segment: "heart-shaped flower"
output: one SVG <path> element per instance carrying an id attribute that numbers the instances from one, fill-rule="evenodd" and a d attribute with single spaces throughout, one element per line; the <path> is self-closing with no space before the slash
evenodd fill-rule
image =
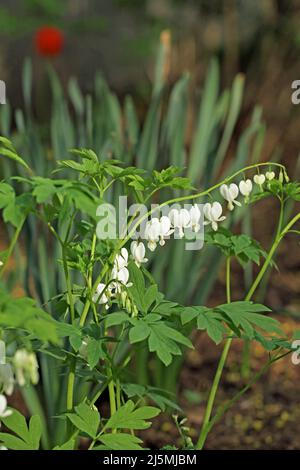
<path id="1" fill-rule="evenodd" d="M 30 352 L 25 349 L 18 349 L 15 353 L 13 360 L 13 364 L 17 382 L 20 386 L 24 386 L 27 383 L 31 381 L 34 385 L 38 383 L 39 377 L 38 368 L 39 368 L 36 356 L 34 352 Z"/>
<path id="2" fill-rule="evenodd" d="M 108 301 L 108 296 L 109 288 L 105 289 L 106 287 L 107 286 L 103 283 L 99 283 L 96 289 L 96 291 L 92 298 L 93 302 L 98 304 L 106 305 L 107 310 L 110 307 L 107 305 Z"/>
<path id="3" fill-rule="evenodd" d="M 262 186 L 264 184 L 266 177 L 265 179 L 265 175 L 261 174 L 256 174 L 258 175 L 255 175 L 253 179 L 254 183 L 255 183 L 260 186 Z"/>

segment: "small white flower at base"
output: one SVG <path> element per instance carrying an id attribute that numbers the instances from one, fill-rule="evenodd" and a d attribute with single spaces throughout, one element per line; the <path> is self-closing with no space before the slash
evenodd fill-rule
<path id="1" fill-rule="evenodd" d="M 197 232 L 200 230 L 200 226 L 199 221 L 200 221 L 201 213 L 199 208 L 197 204 L 195 204 L 190 210 L 189 212 L 190 216 L 190 226 L 193 232 Z"/>
<path id="2" fill-rule="evenodd" d="M 189 227 L 190 225 L 190 214 L 188 210 L 186 209 L 172 209 L 169 213 L 169 218 L 172 225 L 177 230 L 179 238 L 183 238 L 184 236 L 184 229 Z"/>
<path id="3" fill-rule="evenodd" d="M 275 172 L 271 171 L 272 172 L 266 172 L 265 176 L 268 181 L 270 181 L 274 179 L 275 177 Z"/>
<path id="4" fill-rule="evenodd" d="M 1 445 L 0 446 L 0 451 L 3 450 L 8 450 L 5 446 Z"/>
<path id="5" fill-rule="evenodd" d="M 129 272 L 127 268 L 125 267 L 124 267 L 120 270 L 119 270 L 115 277 L 117 280 L 125 285 L 127 285 L 129 278 Z"/>
<path id="6" fill-rule="evenodd" d="M 255 183 L 261 187 L 264 183 L 266 178 L 265 179 L 265 175 L 261 174 L 256 174 L 258 175 L 255 175 L 253 179 L 254 183 Z"/>
<path id="7" fill-rule="evenodd" d="M 245 180 L 240 181 L 239 186 L 240 193 L 244 196 L 246 201 L 249 199 L 249 195 L 251 194 L 253 187 L 252 181 L 249 179 Z"/>
<path id="8" fill-rule="evenodd" d="M 107 304 L 109 299 L 108 298 L 107 294 L 104 291 L 106 287 L 107 286 L 103 283 L 99 283 L 96 289 L 96 291 L 92 298 L 93 302 L 101 305 L 101 304 L 106 306 L 106 309 L 110 308 L 109 307 Z"/>
<path id="9" fill-rule="evenodd" d="M 0 260 L 0 267 L 3 266 L 4 263 Z"/>
<path id="10" fill-rule="evenodd" d="M 237 198 L 239 193 L 239 189 L 237 185 L 233 183 L 228 186 L 229 185 L 223 184 L 220 188 L 220 192 L 222 196 L 228 203 L 228 208 L 231 212 L 234 208 L 234 205 L 241 206 L 241 203 L 235 199 Z"/>
<path id="11" fill-rule="evenodd" d="M 5 418 L 11 415 L 13 410 L 7 409 L 7 401 L 6 397 L 2 394 L 0 394 L 0 418 Z"/>
<path id="12" fill-rule="evenodd" d="M 14 369 L 15 369 L 16 380 L 19 386 L 23 386 L 30 381 L 31 381 L 34 385 L 38 383 L 39 378 L 38 369 L 38 365 L 35 353 L 26 351 L 25 349 L 21 349 L 16 351 L 13 360 Z"/>
<path id="13" fill-rule="evenodd" d="M 215 201 L 212 205 L 211 203 L 206 203 L 203 208 L 204 215 L 207 220 L 204 223 L 204 225 L 208 225 L 211 224 L 213 230 L 216 231 L 218 230 L 218 223 L 219 223 L 226 219 L 226 217 L 222 215 L 222 207 L 220 203 Z"/>
<path id="14" fill-rule="evenodd" d="M 131 244 L 131 253 L 134 259 L 137 266 L 140 267 L 142 263 L 146 263 L 148 260 L 149 259 L 145 258 L 145 254 L 146 250 L 144 244 L 141 242 L 133 241 Z"/>

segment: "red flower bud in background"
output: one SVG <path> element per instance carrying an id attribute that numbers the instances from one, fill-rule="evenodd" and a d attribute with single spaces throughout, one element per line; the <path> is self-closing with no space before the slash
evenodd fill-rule
<path id="1" fill-rule="evenodd" d="M 37 50 L 41 55 L 46 56 L 53 56 L 58 55 L 61 51 L 63 46 L 64 40 L 63 34 L 58 28 L 49 26 L 44 26 L 39 29 L 36 33 L 35 38 L 35 42 Z"/>

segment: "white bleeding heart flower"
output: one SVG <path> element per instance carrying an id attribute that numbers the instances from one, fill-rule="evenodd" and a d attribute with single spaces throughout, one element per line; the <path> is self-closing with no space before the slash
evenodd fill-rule
<path id="1" fill-rule="evenodd" d="M 122 268 L 122 269 L 115 273 L 116 274 L 112 277 L 118 281 L 118 284 L 120 283 L 127 287 L 129 287 L 133 284 L 128 282 L 129 280 L 129 272 L 127 268 L 125 267 Z M 119 289 L 121 287 L 118 285 Z M 119 290 L 118 288 L 117 290 Z"/>
<path id="2" fill-rule="evenodd" d="M 271 171 L 267 171 L 269 172 L 266 172 L 265 176 L 268 181 L 270 181 L 274 179 L 275 177 L 275 172 Z"/>
<path id="3" fill-rule="evenodd" d="M 120 254 L 117 254 L 114 261 L 114 267 L 118 270 L 123 269 L 121 268 L 127 267 L 128 263 L 128 252 L 126 248 L 124 246 L 121 250 Z"/>
<path id="4" fill-rule="evenodd" d="M 147 243 L 149 250 L 154 251 L 156 247 L 160 237 L 161 231 L 160 223 L 158 218 L 154 218 L 152 219 L 146 223 L 145 232 L 144 234 L 146 239 L 149 242 Z"/>
<path id="5" fill-rule="evenodd" d="M 201 215 L 201 212 L 197 204 L 193 205 L 189 212 L 190 216 L 190 226 L 192 229 L 192 231 L 197 232 L 200 230 L 200 225 L 199 223 Z"/>
<path id="6" fill-rule="evenodd" d="M 108 304 L 108 296 L 107 294 L 108 288 L 106 289 L 105 290 L 106 286 L 104 283 L 99 283 L 96 289 L 96 291 L 92 298 L 93 302 L 96 303 L 101 304 L 106 306 L 106 310 L 107 309 L 110 307 L 106 304 Z"/>
<path id="7" fill-rule="evenodd" d="M 87 360 L 88 356 L 88 338 L 86 337 L 87 338 L 83 339 L 80 347 L 78 351 L 81 356 L 86 360 Z"/>
<path id="8" fill-rule="evenodd" d="M 0 416 L 1 418 L 5 418 L 11 415 L 13 410 L 7 409 L 7 401 L 6 397 L 2 394 L 0 394 Z"/>
<path id="9" fill-rule="evenodd" d="M 240 193 L 244 196 L 246 201 L 248 200 L 250 194 L 251 194 L 253 187 L 252 181 L 249 179 L 245 180 L 240 181 L 239 186 Z"/>
<path id="10" fill-rule="evenodd" d="M 159 237 L 160 241 L 159 242 L 161 246 L 164 246 L 165 244 L 165 238 L 169 237 L 173 232 L 173 231 L 171 228 L 171 222 L 168 216 L 162 216 L 159 221 L 159 230 L 160 228 Z"/>
<path id="11" fill-rule="evenodd" d="M 266 178 L 265 179 L 265 175 L 261 174 L 256 174 L 258 175 L 255 175 L 253 179 L 254 183 L 255 183 L 261 187 L 264 183 Z"/>
<path id="12" fill-rule="evenodd" d="M 38 364 L 36 356 L 34 352 L 29 352 L 25 349 L 20 349 L 16 351 L 13 359 L 13 363 L 17 382 L 21 386 L 23 386 L 30 381 L 35 385 L 38 383 L 39 379 L 38 368 Z"/>
<path id="13" fill-rule="evenodd" d="M 148 260 L 149 259 L 145 258 L 145 254 L 146 250 L 144 244 L 141 242 L 133 241 L 131 244 L 131 253 L 134 259 L 137 266 L 138 266 L 139 268 L 142 263 L 146 263 Z"/>
<path id="14" fill-rule="evenodd" d="M 218 227 L 218 223 L 219 223 L 226 219 L 226 217 L 222 215 L 222 207 L 220 203 L 218 202 L 214 202 L 213 204 L 209 203 L 206 203 L 203 208 L 204 215 L 207 220 L 204 222 L 204 226 L 205 225 L 211 224 L 213 231 L 217 231 Z"/>
<path id="15" fill-rule="evenodd" d="M 173 227 L 177 230 L 179 238 L 183 238 L 184 236 L 184 229 L 190 226 L 190 214 L 188 210 L 186 209 L 172 209 L 169 213 L 169 218 Z"/>
<path id="16" fill-rule="evenodd" d="M 236 200 L 239 194 L 239 189 L 237 185 L 233 183 L 229 185 L 223 184 L 220 188 L 220 192 L 222 196 L 228 203 L 228 208 L 231 212 L 234 209 L 234 205 L 241 206 L 240 202 Z"/>

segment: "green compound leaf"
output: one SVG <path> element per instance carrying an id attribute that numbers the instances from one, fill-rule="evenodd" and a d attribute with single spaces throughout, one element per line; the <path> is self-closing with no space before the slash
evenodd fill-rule
<path id="1" fill-rule="evenodd" d="M 246 335 L 251 339 L 254 339 L 255 330 L 257 327 L 263 330 L 267 333 L 275 333 L 282 334 L 282 331 L 280 327 L 280 323 L 276 320 L 272 318 L 262 314 L 262 312 L 270 312 L 270 309 L 263 305 L 245 301 L 241 301 L 237 302 L 234 302 L 230 304 L 225 304 L 217 307 L 225 316 L 225 320 L 227 316 L 236 328 L 241 328 Z"/>
<path id="2" fill-rule="evenodd" d="M 94 447 L 94 450 L 143 450 L 140 444 L 142 444 L 142 440 L 130 434 L 122 433 L 113 433 L 115 434 L 109 433 L 111 434 L 105 434 L 98 438 L 105 445 L 101 446 Z"/>
<path id="3" fill-rule="evenodd" d="M 148 339 L 149 352 L 155 352 L 161 361 L 167 366 L 171 364 L 172 360 L 172 356 L 182 354 L 180 346 L 184 346 L 193 348 L 191 341 L 181 333 L 161 320 L 161 316 L 154 313 L 149 313 L 147 316 L 139 320 L 135 320 L 134 325 L 129 332 L 129 339 L 132 344 L 140 342 Z"/>
<path id="4" fill-rule="evenodd" d="M 152 426 L 150 422 L 146 421 L 156 416 L 160 413 L 160 409 L 155 407 L 149 406 L 145 406 L 135 409 L 134 401 L 130 400 L 127 403 L 117 410 L 113 416 L 109 419 L 105 427 L 105 428 L 118 429 L 146 429 Z"/>

